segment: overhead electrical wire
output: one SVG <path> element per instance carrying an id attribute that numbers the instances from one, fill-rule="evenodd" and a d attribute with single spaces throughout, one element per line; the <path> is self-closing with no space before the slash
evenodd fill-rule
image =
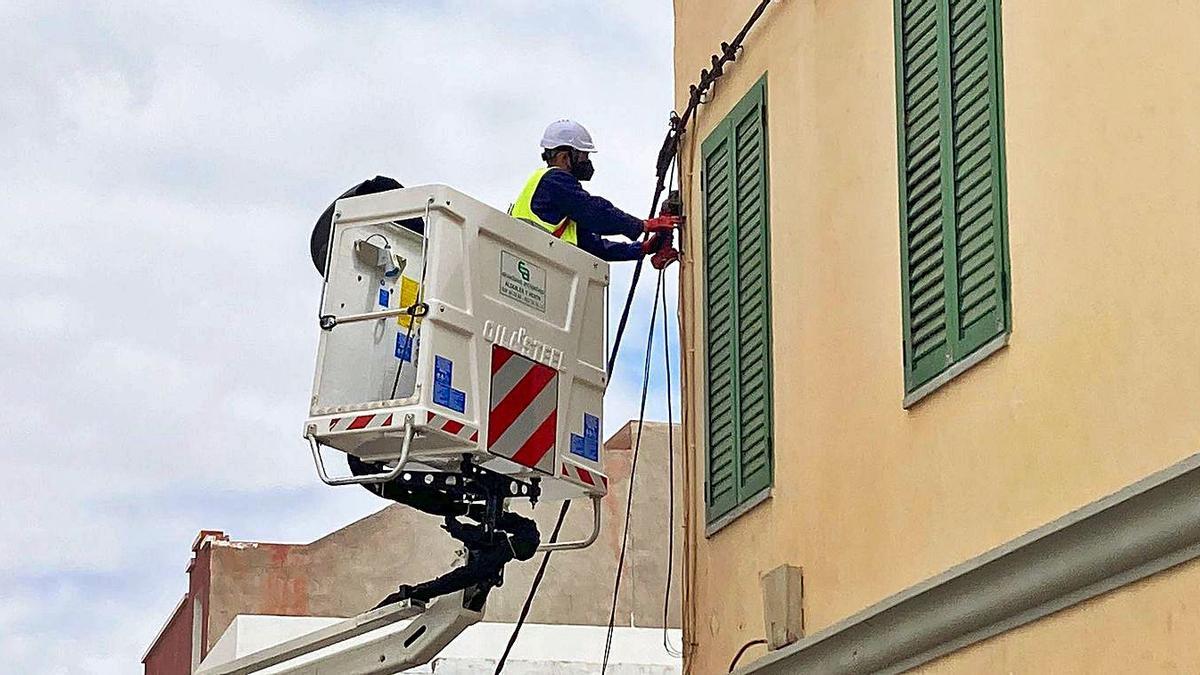
<path id="1" fill-rule="evenodd" d="M 678 155 L 679 144 L 691 118 L 714 82 L 724 74 L 724 66 L 736 60 L 745 38 L 773 0 L 761 0 L 750 17 L 730 43 L 721 42 L 720 54 L 711 55 L 711 67 L 702 69 L 698 83 L 689 86 L 689 101 L 684 111 L 681 115 L 671 114 L 670 127 L 658 154 L 657 163 L 656 184 L 652 200 L 649 217 L 654 218 L 663 192 L 670 165 Z M 617 357 L 641 272 L 643 260 L 639 258 L 635 264 L 629 292 L 618 325 L 607 368 L 610 376 Z"/>
<path id="2" fill-rule="evenodd" d="M 497 663 L 494 675 L 501 675 L 504 666 L 513 648 L 528 615 L 533 601 L 544 577 L 552 551 L 546 551 L 543 556 L 533 580 L 520 614 L 505 649 Z M 571 500 L 564 500 L 549 542 L 556 542 L 571 504 Z M 621 340 L 617 339 L 612 347 L 607 366 L 607 375 L 610 379 Z M 628 295 L 632 298 L 637 283 L 632 281 Z"/>
<path id="3" fill-rule="evenodd" d="M 615 629 L 615 620 L 622 575 L 627 549 L 630 524 L 632 520 L 632 507 L 635 484 L 634 478 L 639 459 L 653 352 L 659 295 L 664 292 L 664 271 L 660 269 L 657 279 L 654 301 L 647 338 L 646 352 L 644 362 L 642 386 L 637 424 L 637 434 L 633 444 L 627 494 L 624 525 L 614 584 L 609 618 L 606 634 L 605 649 L 602 662 L 601 675 L 605 673 L 611 653 L 612 641 Z"/>
<path id="4" fill-rule="evenodd" d="M 724 66 L 736 60 L 745 38 L 773 0 L 760 0 L 752 14 L 731 42 L 720 44 L 720 54 L 711 55 L 711 67 L 702 69 L 697 83 L 690 85 L 688 104 L 682 114 L 672 113 L 669 128 L 658 155 L 656 169 L 656 182 L 649 213 L 650 218 L 655 217 L 672 166 L 679 158 L 680 142 L 696 110 L 704 101 L 704 97 L 713 84 L 724 74 Z M 635 264 L 628 293 L 624 304 L 606 366 L 606 377 L 611 379 L 640 278 L 644 258 L 639 258 Z M 544 555 L 526 600 L 525 605 L 495 672 L 500 675 L 505 661 L 515 643 L 547 567 L 550 556 L 549 550 Z M 611 649 L 611 638 L 615 617 L 615 591 L 604 660 L 606 666 Z M 561 509 L 551 541 L 555 541 L 571 503 L 568 499 Z M 629 480 L 631 495 L 637 454 L 635 449 Z M 662 285 L 662 275 L 660 271 L 653 315 L 657 313 L 658 293 Z M 639 418 L 639 445 L 642 420 Z M 630 515 L 626 512 L 626 532 Z M 620 559 L 623 565 L 624 543 Z M 620 568 L 615 586 L 619 586 Z M 650 331 L 653 338 L 653 318 Z M 649 368 L 647 361 L 646 372 L 647 379 Z"/>
<path id="5" fill-rule="evenodd" d="M 669 324 L 668 294 L 665 283 L 660 295 L 663 316 L 662 331 L 664 362 L 664 377 L 667 408 L 667 423 L 668 495 L 667 560 L 663 599 L 662 622 L 662 641 L 664 649 L 668 655 L 674 658 L 682 658 L 683 652 L 669 643 L 669 612 L 674 560 L 675 518 L 675 475 L 674 426 L 671 358 Z M 677 176 L 682 186 L 682 164 L 677 155 L 667 188 L 669 196 L 674 187 Z"/>
<path id="6" fill-rule="evenodd" d="M 549 562 L 551 551 L 546 551 L 534 578 L 517 622 L 493 675 L 501 675 L 503 668 L 524 624 Z M 618 333 L 612 346 L 606 366 L 606 377 L 610 380 L 616 362 L 624 327 L 637 286 L 637 279 L 640 274 L 640 267 L 643 259 L 639 259 L 630 286 Z M 570 507 L 571 501 L 565 500 L 559 514 L 557 523 L 549 541 L 553 543 L 557 541 L 557 537 Z M 660 188 L 656 190 L 651 211 L 652 216 L 661 195 L 663 180 L 659 179 Z M 650 338 L 653 339 L 653 320 L 650 329 Z M 632 469 L 631 471 L 630 493 L 632 494 Z M 639 443 L 641 425 L 639 420 Z M 643 392 L 643 410 L 645 396 Z M 624 550 L 622 550 L 622 560 L 624 555 Z"/>
<path id="7" fill-rule="evenodd" d="M 616 572 L 609 620 L 606 631 L 606 643 L 601 672 L 605 672 L 610 657 L 620 585 L 627 551 L 629 526 L 632 520 L 633 493 L 635 485 L 634 478 L 638 461 L 648 395 L 657 315 L 660 299 L 663 313 L 664 354 L 667 360 L 666 371 L 669 407 L 671 399 L 670 394 L 669 336 L 667 320 L 667 295 L 665 270 L 659 270 L 647 338 L 636 440 L 633 449 L 622 539 Z M 669 458 L 670 468 L 669 505 L 670 513 L 669 520 L 668 567 L 667 588 L 664 595 L 663 614 L 663 645 L 668 654 L 674 655 L 676 651 L 668 644 L 667 619 L 669 604 L 670 568 L 672 564 L 674 491 L 673 470 L 673 454 Z M 670 185 L 674 186 L 675 170 L 679 170 L 678 162 L 672 162 L 668 169 L 670 176 Z M 669 452 L 673 452 L 673 433 L 669 420 L 668 428 Z"/>

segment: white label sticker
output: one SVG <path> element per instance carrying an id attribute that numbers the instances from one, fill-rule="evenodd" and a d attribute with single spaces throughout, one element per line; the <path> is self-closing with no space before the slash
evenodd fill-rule
<path id="1" fill-rule="evenodd" d="M 544 269 L 514 255 L 502 249 L 500 271 L 500 293 L 541 312 L 546 311 L 546 274 Z"/>

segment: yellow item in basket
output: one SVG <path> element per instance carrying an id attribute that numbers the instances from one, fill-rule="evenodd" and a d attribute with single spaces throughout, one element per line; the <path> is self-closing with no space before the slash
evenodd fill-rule
<path id="1" fill-rule="evenodd" d="M 420 288 L 420 283 L 416 280 L 402 275 L 401 282 L 399 308 L 408 308 L 417 302 Z M 397 317 L 397 323 L 404 328 L 409 328 L 414 317 L 406 314 L 402 314 Z M 420 317 L 416 317 L 416 323 L 420 323 Z"/>

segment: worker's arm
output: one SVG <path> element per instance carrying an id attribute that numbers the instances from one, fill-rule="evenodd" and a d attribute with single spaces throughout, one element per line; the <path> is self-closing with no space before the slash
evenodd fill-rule
<path id="1" fill-rule="evenodd" d="M 580 230 L 578 234 L 579 239 L 578 244 L 579 248 L 603 260 L 611 262 L 637 260 L 644 255 L 642 244 L 638 242 L 621 242 L 607 240 L 597 235 Z"/>
<path id="2" fill-rule="evenodd" d="M 550 170 L 542 179 L 531 201 L 531 206 L 535 214 L 545 222 L 558 223 L 566 216 L 577 223 L 581 248 L 588 250 L 583 244 L 586 233 L 597 238 L 612 235 L 624 235 L 633 241 L 640 237 L 644 226 L 644 221 L 617 208 L 608 200 L 589 194 L 575 177 L 565 170 Z"/>

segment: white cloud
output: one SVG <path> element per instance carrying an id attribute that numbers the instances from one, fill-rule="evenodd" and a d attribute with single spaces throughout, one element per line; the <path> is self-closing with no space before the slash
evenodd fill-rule
<path id="1" fill-rule="evenodd" d="M 308 262 L 307 229 L 326 204 L 349 185 L 380 173 L 407 183 L 446 182 L 497 205 L 506 204 L 537 161 L 536 139 L 546 121 L 569 115 L 586 121 L 602 146 L 594 189 L 637 215 L 649 208 L 655 158 L 671 104 L 671 3 L 623 0 L 600 3 L 281 3 L 161 3 L 146 0 L 120 3 L 4 3 L 0 8 L 0 139 L 7 158 L 0 166 L 0 280 L 0 347 L 6 363 L 0 386 L 1 471 L 0 560 L 0 662 L 18 672 L 127 673 L 183 590 L 188 545 L 200 527 L 224 528 L 236 537 L 299 541 L 311 539 L 382 505 L 362 490 L 332 490 L 318 485 L 299 434 L 311 383 L 318 281 Z M 607 410 L 610 431 L 634 413 L 653 278 L 648 267 Z M 627 269 L 614 274 L 614 315 L 624 297 Z"/>

